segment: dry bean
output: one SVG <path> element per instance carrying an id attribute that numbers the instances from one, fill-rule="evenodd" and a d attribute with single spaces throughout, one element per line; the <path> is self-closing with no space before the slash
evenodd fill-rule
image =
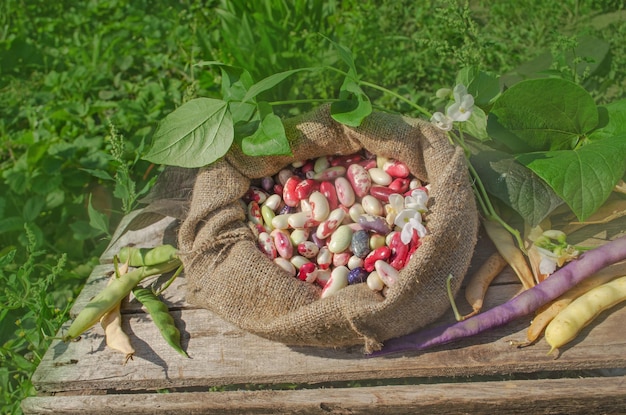
<path id="1" fill-rule="evenodd" d="M 280 171 L 276 176 L 259 179 L 246 194 L 249 223 L 258 229 L 260 249 L 289 274 L 310 282 L 314 281 L 323 288 L 323 296 L 333 295 L 345 283 L 348 275 L 351 283 L 364 282 L 369 279 L 368 286 L 377 291 L 385 292 L 384 281 L 391 286 L 399 277 L 398 271 L 404 267 L 421 243 L 416 231 L 408 244 L 402 243 L 399 232 L 394 231 L 394 219 L 398 212 L 407 209 L 414 209 L 404 197 L 408 190 L 418 188 L 423 184 L 411 176 L 407 166 L 401 161 L 375 156 L 365 151 L 357 154 L 322 157 L 311 160 L 302 160 Z M 389 197 L 395 194 L 394 202 L 389 206 Z M 376 263 L 380 261 L 384 263 L 377 272 Z M 259 206 L 259 215 L 253 201 Z"/>

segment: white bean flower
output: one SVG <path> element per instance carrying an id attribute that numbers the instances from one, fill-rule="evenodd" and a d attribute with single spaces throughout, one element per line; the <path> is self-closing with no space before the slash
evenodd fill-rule
<path id="1" fill-rule="evenodd" d="M 390 225 L 393 224 L 398 213 L 404 209 L 404 199 L 402 195 L 393 193 L 389 196 L 388 200 L 388 204 L 385 205 L 386 217 L 387 221 Z"/>
<path id="2" fill-rule="evenodd" d="M 541 259 L 539 265 L 539 271 L 542 275 L 546 275 L 546 276 L 550 275 L 555 272 L 557 267 L 558 257 L 551 251 L 537 246 L 537 251 L 539 252 Z"/>
<path id="3" fill-rule="evenodd" d="M 430 121 L 437 127 L 442 130 L 445 131 L 449 131 L 452 129 L 453 123 L 454 120 L 440 112 L 435 112 L 432 116 Z"/>
<path id="4" fill-rule="evenodd" d="M 397 215 L 394 223 L 401 228 L 401 242 L 406 245 L 409 244 L 413 236 L 413 231 L 415 230 L 420 238 L 427 234 L 427 231 L 425 227 L 422 223 L 421 213 L 412 209 L 404 209 Z"/>
<path id="5" fill-rule="evenodd" d="M 474 99 L 472 95 L 467 93 L 466 87 L 460 84 L 455 87 L 453 95 L 454 95 L 455 102 L 449 106 L 445 114 L 454 121 L 464 122 L 468 120 L 472 114 L 474 103 Z"/>
<path id="6" fill-rule="evenodd" d="M 409 196 L 406 196 L 404 202 L 404 207 L 408 209 L 412 209 L 417 211 L 424 214 L 427 210 L 427 205 L 429 197 L 427 192 L 422 189 L 414 189 Z"/>

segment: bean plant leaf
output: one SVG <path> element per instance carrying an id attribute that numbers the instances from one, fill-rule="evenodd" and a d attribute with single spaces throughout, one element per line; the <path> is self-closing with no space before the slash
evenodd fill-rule
<path id="1" fill-rule="evenodd" d="M 472 113 L 470 117 L 467 121 L 463 123 L 463 130 L 474 137 L 482 141 L 491 140 L 486 130 L 487 126 L 487 117 L 485 113 L 481 108 L 477 106 L 473 108 Z"/>
<path id="2" fill-rule="evenodd" d="M 503 93 L 495 102 L 490 112 L 487 127 L 490 136 L 516 153 L 522 153 L 536 151 L 561 150 L 573 149 L 582 137 L 598 126 L 598 110 L 594 101 L 588 92 L 576 84 L 559 78 L 529 80 L 518 83 Z"/>
<path id="3" fill-rule="evenodd" d="M 100 212 L 93 207 L 92 202 L 92 195 L 89 195 L 88 207 L 89 225 L 93 228 L 103 233 L 103 234 L 110 235 L 109 226 L 109 222 L 108 218 L 105 214 Z"/>
<path id="4" fill-rule="evenodd" d="M 617 135 L 626 134 L 626 99 L 622 99 L 624 100 L 616 101 L 600 108 L 601 112 L 606 118 L 606 123 L 600 128 L 594 131 L 589 135 L 589 139 L 593 141 L 596 140 L 611 137 Z"/>
<path id="5" fill-rule="evenodd" d="M 563 203 L 562 199 L 540 178 L 532 171 L 517 161 L 510 154 L 492 149 L 484 145 L 472 144 L 472 152 L 470 160 L 487 191 L 513 209 L 531 226 L 536 226 L 556 208 Z"/>
<path id="6" fill-rule="evenodd" d="M 341 100 L 331 104 L 330 112 L 333 119 L 343 124 L 353 127 L 359 126 L 365 118 L 371 114 L 372 110 L 371 102 L 366 94 L 362 90 L 356 81 L 346 77 L 340 91 L 340 96 Z"/>
<path id="7" fill-rule="evenodd" d="M 194 65 L 199 67 L 210 66 L 216 66 L 220 68 L 221 76 L 221 89 L 222 99 L 228 102 L 233 121 L 233 124 L 244 123 L 250 121 L 256 110 L 256 106 L 253 99 L 249 102 L 243 102 L 243 98 L 254 83 L 253 78 L 247 70 L 239 67 L 233 66 L 217 61 L 202 61 Z"/>
<path id="8" fill-rule="evenodd" d="M 261 117 L 258 127 L 252 135 L 245 137 L 241 140 L 242 151 L 247 155 L 256 156 L 281 155 L 290 155 L 291 151 L 282 121 L 278 116 L 274 114 L 270 105 L 264 102 L 259 102 L 259 113 Z"/>
<path id="9" fill-rule="evenodd" d="M 301 68 L 290 70 L 275 74 L 269 76 L 256 83 L 250 87 L 246 94 L 242 99 L 243 102 L 247 102 L 258 96 L 261 93 L 270 89 L 274 87 L 280 83 L 287 78 L 299 72 L 306 71 L 310 71 L 319 69 L 320 68 L 309 67 L 305 68 Z"/>
<path id="10" fill-rule="evenodd" d="M 222 99 L 229 103 L 229 109 L 231 113 L 234 125 L 240 122 L 246 122 L 250 120 L 256 110 L 256 106 L 254 102 L 243 102 L 245 96 L 254 83 L 253 79 L 247 70 L 233 66 L 221 64 L 220 68 L 222 75 L 221 85 Z"/>
<path id="11" fill-rule="evenodd" d="M 163 119 L 157 128 L 153 136 L 152 147 L 143 158 L 155 164 L 171 165 L 189 168 L 201 167 L 210 164 L 224 155 L 230 147 L 234 139 L 233 120 L 226 101 L 208 98 L 198 98 L 186 102 Z"/>
<path id="12" fill-rule="evenodd" d="M 626 134 L 591 142 L 575 150 L 562 150 L 524 154 L 518 156 L 517 160 L 532 170 L 546 182 L 565 201 L 575 214 L 579 221 L 583 221 L 596 211 L 607 199 L 617 182 L 623 177 L 626 170 Z"/>

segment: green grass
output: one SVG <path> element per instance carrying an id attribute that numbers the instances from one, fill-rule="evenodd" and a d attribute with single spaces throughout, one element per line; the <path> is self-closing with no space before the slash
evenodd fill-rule
<path id="1" fill-rule="evenodd" d="M 194 64 L 203 61 L 219 61 L 248 69 L 255 80 L 284 70 L 325 64 L 340 65 L 336 52 L 320 33 L 352 49 L 361 78 L 398 92 L 426 108 L 432 108 L 436 89 L 453 86 L 457 70 L 469 64 L 502 75 L 546 52 L 552 69 L 571 73 L 565 58 L 581 35 L 595 36 L 609 43 L 612 59 L 595 74 L 582 80 L 599 104 L 626 97 L 626 11 L 618 9 L 622 2 L 613 0 L 545 2 L 537 0 L 501 2 L 478 0 L 467 3 L 450 0 L 414 1 L 229 1 L 85 1 L 4 0 L 0 5 L 0 275 L 2 279 L 0 323 L 0 412 L 19 413 L 19 401 L 34 392 L 29 379 L 47 347 L 48 339 L 67 318 L 67 310 L 108 241 L 108 235 L 150 186 L 159 169 L 140 158 L 158 121 L 192 96 L 220 96 L 218 71 Z M 288 100 L 335 97 L 341 80 L 332 72 L 303 73 L 267 93 L 269 99 Z M 402 101 L 369 89 L 375 107 L 417 115 Z M 282 107 L 282 115 L 296 114 L 310 107 Z M 89 216 L 89 202 L 99 213 Z"/>

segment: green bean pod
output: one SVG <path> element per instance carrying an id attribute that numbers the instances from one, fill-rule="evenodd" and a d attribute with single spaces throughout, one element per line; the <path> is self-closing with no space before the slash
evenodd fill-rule
<path id="1" fill-rule="evenodd" d="M 185 357 L 188 357 L 187 353 L 181 348 L 181 337 L 180 332 L 176 326 L 173 318 L 170 314 L 167 305 L 157 297 L 153 291 L 149 288 L 137 288 L 133 289 L 133 293 L 138 301 L 144 306 L 150 315 L 161 334 L 168 344 L 179 353 Z"/>
<path id="2" fill-rule="evenodd" d="M 75 339 L 98 322 L 103 315 L 113 309 L 121 300 L 127 296 L 130 292 L 140 281 L 149 276 L 165 273 L 178 268 L 181 264 L 179 260 L 175 259 L 159 265 L 134 269 L 121 277 L 114 280 L 91 300 L 79 313 L 70 326 L 67 332 L 63 337 L 63 341 L 69 341 Z"/>
<path id="3" fill-rule="evenodd" d="M 118 256 L 120 263 L 127 263 L 131 266 L 136 267 L 158 265 L 178 258 L 178 251 L 174 246 L 167 244 L 151 248 L 141 248 L 130 246 L 126 246 L 120 249 Z"/>

